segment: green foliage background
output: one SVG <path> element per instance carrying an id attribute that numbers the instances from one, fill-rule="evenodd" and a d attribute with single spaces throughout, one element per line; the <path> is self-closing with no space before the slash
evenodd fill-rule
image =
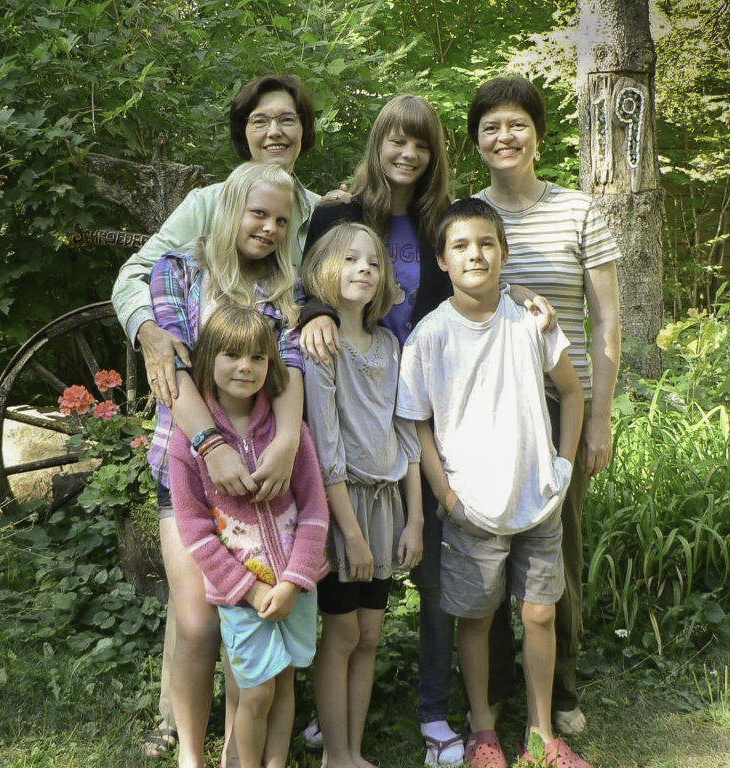
<path id="1" fill-rule="evenodd" d="M 211 0 L 172 3 L 168 0 L 10 0 L 0 18 L 0 128 L 4 152 L 0 164 L 0 363 L 35 330 L 58 315 L 83 304 L 108 297 L 114 275 L 127 253 L 109 248 L 71 248 L 67 240 L 74 224 L 136 229 L 140 226 L 93 195 L 90 183 L 74 165 L 72 157 L 92 151 L 149 164 L 161 155 L 184 164 L 201 164 L 214 178 L 223 179 L 237 161 L 228 139 L 227 111 L 231 99 L 246 80 L 272 70 L 297 74 L 315 94 L 319 128 L 316 148 L 300 159 L 296 170 L 307 186 L 323 192 L 352 174 L 373 119 L 383 102 L 399 91 L 421 92 L 435 104 L 443 118 L 455 167 L 456 192 L 483 187 L 484 174 L 464 132 L 464 114 L 475 84 L 504 66 L 513 46 L 525 40 L 527 33 L 548 31 L 557 12 L 573 4 L 542 0 L 473 3 L 389 0 L 366 2 Z M 575 151 L 566 161 L 563 131 L 553 133 L 544 166 L 548 175 L 576 167 Z M 559 98 L 550 102 L 560 124 Z"/>
<path id="2" fill-rule="evenodd" d="M 319 114 L 316 147 L 300 158 L 296 171 L 307 186 L 322 193 L 350 177 L 363 149 L 369 127 L 382 104 L 396 92 L 412 91 L 428 97 L 442 116 L 454 169 L 453 186 L 459 196 L 485 186 L 488 176 L 465 133 L 465 113 L 476 85 L 507 68 L 528 73 L 543 87 L 549 106 L 550 130 L 542 152 L 541 176 L 576 186 L 578 163 L 575 81 L 577 0 L 485 0 L 467 3 L 456 0 L 292 0 L 197 0 L 8 0 L 0 14 L 0 339 L 0 369 L 29 334 L 59 315 L 86 303 L 108 298 L 114 276 L 129 252 L 109 247 L 70 247 L 69 237 L 75 225 L 140 230 L 125 212 L 99 199 L 73 161 L 91 151 L 146 163 L 162 158 L 202 166 L 212 178 L 223 179 L 237 161 L 228 137 L 227 107 L 243 82 L 270 70 L 296 74 L 312 89 Z M 726 0 L 656 0 L 653 20 L 657 49 L 658 142 L 667 195 L 665 237 L 665 292 L 668 309 L 677 320 L 690 307 L 710 306 L 722 275 L 730 270 L 727 252 L 730 161 L 727 146 L 730 16 L 723 12 Z"/>

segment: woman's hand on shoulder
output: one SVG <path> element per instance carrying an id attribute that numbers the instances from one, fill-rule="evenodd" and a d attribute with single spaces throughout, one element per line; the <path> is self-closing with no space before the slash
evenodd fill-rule
<path id="1" fill-rule="evenodd" d="M 335 203 L 349 203 L 352 198 L 352 195 L 349 190 L 349 185 L 344 182 L 336 189 L 328 192 L 318 201 L 317 205 L 327 205 Z"/>
<path id="2" fill-rule="evenodd" d="M 278 434 L 260 455 L 258 465 L 251 477 L 259 491 L 254 500 L 258 502 L 272 499 L 283 494 L 289 489 L 292 472 L 299 444 L 298 434 L 295 441 Z"/>
<path id="3" fill-rule="evenodd" d="M 539 319 L 539 327 L 544 332 L 552 331 L 557 325 L 558 320 L 558 316 L 556 311 L 545 297 L 536 293 L 534 296 L 523 301 L 523 306 L 533 315 Z"/>
<path id="4" fill-rule="evenodd" d="M 185 345 L 169 332 L 159 327 L 155 322 L 148 320 L 141 325 L 137 333 L 137 338 L 141 346 L 148 379 L 153 396 L 171 408 L 173 399 L 178 397 L 178 388 L 176 379 L 175 356 L 177 355 L 187 367 L 191 365 L 189 353 Z"/>
<path id="5" fill-rule="evenodd" d="M 320 315 L 310 320 L 300 331 L 300 347 L 303 352 L 318 362 L 324 363 L 328 362 L 339 353 L 341 349 L 337 324 L 329 315 Z"/>
<path id="6" fill-rule="evenodd" d="M 257 491 L 258 487 L 256 480 L 253 478 L 239 453 L 224 442 L 207 453 L 204 458 L 211 480 L 219 491 L 235 496 Z"/>
<path id="7" fill-rule="evenodd" d="M 539 318 L 539 327 L 544 332 L 551 331 L 557 324 L 558 318 L 555 310 L 545 297 L 536 293 L 527 287 L 515 284 L 509 285 L 509 295 L 515 303 L 520 304 L 525 307 L 527 311 Z"/>

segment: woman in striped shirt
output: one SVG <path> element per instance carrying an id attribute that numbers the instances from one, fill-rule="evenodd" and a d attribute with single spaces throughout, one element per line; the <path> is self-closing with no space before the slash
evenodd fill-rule
<path id="1" fill-rule="evenodd" d="M 556 607 L 557 650 L 553 692 L 553 718 L 557 728 L 568 735 L 582 731 L 586 723 L 578 701 L 575 670 L 581 629 L 582 569 L 581 512 L 589 480 L 609 464 L 612 450 L 611 409 L 620 356 L 619 300 L 616 261 L 621 256 L 614 239 L 589 195 L 539 179 L 536 172 L 540 144 L 547 130 L 545 103 L 538 89 L 522 76 L 492 78 L 479 88 L 468 111 L 468 131 L 491 174 L 491 184 L 475 195 L 493 205 L 503 218 L 510 252 L 501 274 L 506 281 L 523 285 L 546 297 L 558 313 L 558 321 L 570 341 L 569 354 L 585 390 L 586 408 L 582 437 L 571 484 L 563 508 L 563 551 L 567 589 Z M 514 645 L 509 624 L 509 605 L 503 605 L 493 623 L 490 641 L 490 701 L 495 703 L 509 696 L 514 684 Z M 548 382 L 547 389 L 554 440 L 558 440 L 559 403 Z M 592 324 L 592 348 L 589 356 L 584 326 L 585 304 Z"/>

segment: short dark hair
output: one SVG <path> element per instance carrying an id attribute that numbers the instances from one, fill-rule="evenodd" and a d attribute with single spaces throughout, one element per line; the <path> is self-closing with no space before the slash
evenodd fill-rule
<path id="1" fill-rule="evenodd" d="M 303 129 L 301 147 L 301 152 L 305 152 L 313 146 L 315 141 L 315 117 L 314 106 L 310 92 L 295 75 L 269 74 L 250 81 L 243 87 L 232 102 L 229 115 L 231 138 L 237 153 L 244 161 L 252 158 L 245 133 L 248 118 L 264 94 L 277 91 L 285 91 L 292 97 Z"/>
<path id="2" fill-rule="evenodd" d="M 493 223 L 502 252 L 503 257 L 508 255 L 508 247 L 503 220 L 494 207 L 479 198 L 470 197 L 457 200 L 451 204 L 439 221 L 436 232 L 436 254 L 441 257 L 445 250 L 449 229 L 455 222 L 470 219 L 481 218 Z"/>
<path id="3" fill-rule="evenodd" d="M 526 111 L 534 123 L 538 142 L 542 141 L 547 131 L 547 123 L 546 106 L 542 95 L 535 85 L 524 77 L 515 75 L 492 78 L 481 85 L 476 92 L 469 109 L 467 121 L 468 132 L 474 144 L 478 146 L 478 138 L 479 122 L 485 113 L 505 104 L 515 104 Z"/>

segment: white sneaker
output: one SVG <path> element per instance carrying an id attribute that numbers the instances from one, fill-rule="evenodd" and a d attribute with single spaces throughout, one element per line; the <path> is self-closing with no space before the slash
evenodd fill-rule
<path id="1" fill-rule="evenodd" d="M 314 718 L 307 726 L 302 733 L 306 748 L 312 750 L 319 750 L 323 748 L 324 742 L 318 718 Z"/>
<path id="2" fill-rule="evenodd" d="M 574 709 L 569 711 L 555 711 L 553 714 L 553 722 L 557 730 L 564 735 L 570 736 L 578 734 L 584 731 L 587 725 L 587 721 L 579 706 Z"/>

